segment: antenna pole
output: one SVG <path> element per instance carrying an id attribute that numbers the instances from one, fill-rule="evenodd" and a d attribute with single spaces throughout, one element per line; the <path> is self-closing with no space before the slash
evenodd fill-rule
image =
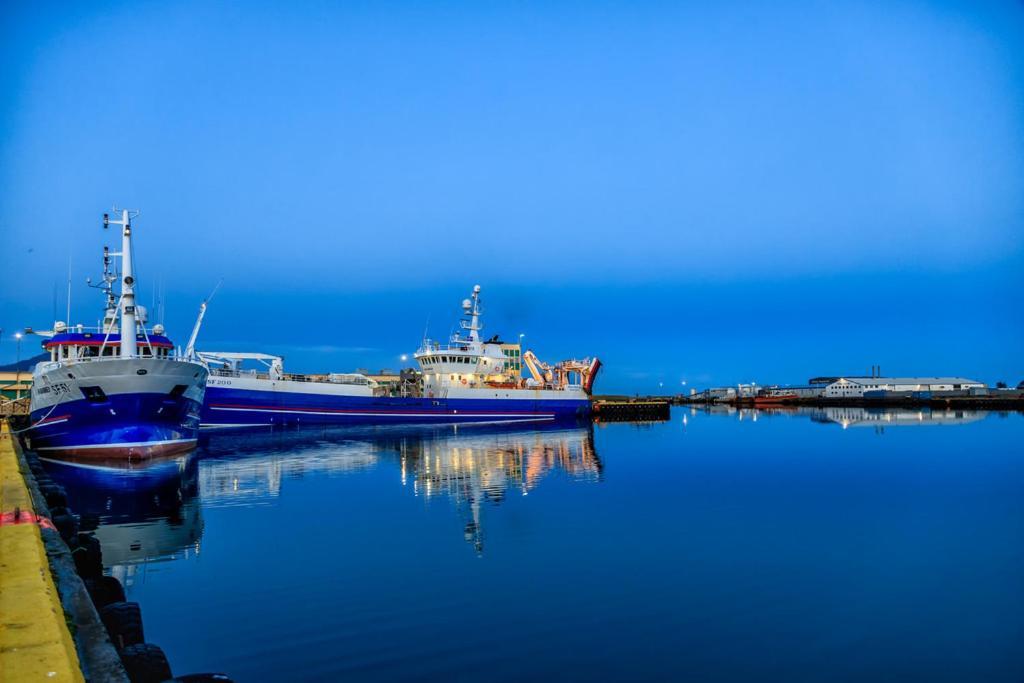
<path id="1" fill-rule="evenodd" d="M 71 271 L 72 256 L 69 253 L 67 285 L 67 315 L 66 320 L 69 327 L 73 324 L 70 317 L 72 288 Z"/>

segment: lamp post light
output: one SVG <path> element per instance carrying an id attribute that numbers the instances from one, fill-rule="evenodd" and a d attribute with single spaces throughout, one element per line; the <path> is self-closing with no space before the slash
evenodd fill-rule
<path id="1" fill-rule="evenodd" d="M 20 389 L 21 391 L 20 382 L 20 347 L 22 336 L 23 336 L 21 332 L 16 332 L 14 335 L 17 343 L 16 364 L 16 399 L 21 399 Z"/>

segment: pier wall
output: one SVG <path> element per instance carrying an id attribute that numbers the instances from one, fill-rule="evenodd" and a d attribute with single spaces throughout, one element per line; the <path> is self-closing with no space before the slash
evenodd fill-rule
<path id="1" fill-rule="evenodd" d="M 602 422 L 627 421 L 664 421 L 670 418 L 670 403 L 667 399 L 621 400 L 598 399 L 592 402 L 592 416 L 595 421 Z"/>
<path id="2" fill-rule="evenodd" d="M 4 680 L 82 681 L 86 680 L 127 681 L 124 671 L 81 580 L 78 576 L 69 550 L 50 520 L 50 512 L 34 481 L 15 436 L 5 420 L 0 425 L 0 509 L 4 517 L 0 529 L 0 667 Z"/>

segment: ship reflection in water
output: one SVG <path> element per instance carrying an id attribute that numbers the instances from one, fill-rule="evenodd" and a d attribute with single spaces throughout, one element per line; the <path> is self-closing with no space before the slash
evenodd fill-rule
<path id="1" fill-rule="evenodd" d="M 595 482 L 601 480 L 602 466 L 594 448 L 592 431 L 588 428 L 545 433 L 484 435 L 474 436 L 456 435 L 430 440 L 418 439 L 402 440 L 392 446 L 400 456 L 402 483 L 407 485 L 411 476 L 414 493 L 428 498 L 444 496 L 451 500 L 466 518 L 464 532 L 466 541 L 472 544 L 479 554 L 483 551 L 482 505 L 499 504 L 510 494 L 526 495 L 553 471 L 561 472 L 576 480 Z"/>
<path id="2" fill-rule="evenodd" d="M 483 506 L 500 504 L 508 495 L 526 495 L 555 471 L 579 481 L 600 481 L 602 465 L 594 449 L 592 429 L 587 428 L 511 431 L 490 427 L 406 428 L 228 432 L 205 434 L 196 452 L 139 469 L 82 466 L 50 460 L 51 475 L 68 490 L 69 504 L 76 513 L 97 520 L 96 535 L 102 543 L 104 566 L 129 588 L 154 563 L 198 557 L 203 529 L 202 508 L 272 506 L 288 479 L 348 474 L 381 467 L 394 467 L 401 486 L 426 499 L 447 498 L 464 518 L 464 536 L 479 554 L 483 552 Z"/>
<path id="3" fill-rule="evenodd" d="M 478 552 L 483 552 L 482 504 L 499 505 L 508 494 L 525 495 L 553 472 L 560 472 L 576 480 L 599 481 L 602 466 L 594 448 L 592 430 L 588 427 L 520 430 L 485 426 L 408 429 L 399 427 L 373 430 L 343 429 L 243 434 L 225 432 L 208 434 L 201 442 L 200 486 L 205 506 L 268 504 L 280 493 L 283 480 L 315 474 L 341 474 L 385 466 L 398 466 L 401 485 L 412 489 L 415 496 L 448 498 L 465 519 L 464 535 Z"/>
<path id="4" fill-rule="evenodd" d="M 193 453 L 149 463 L 143 468 L 81 466 L 48 459 L 47 468 L 54 480 L 66 489 L 71 509 L 82 517 L 83 530 L 96 525 L 95 533 L 101 544 L 104 566 L 128 588 L 149 569 L 150 563 L 188 558 L 199 553 L 203 526 L 201 506 L 197 499 L 199 488 L 199 463 Z"/>

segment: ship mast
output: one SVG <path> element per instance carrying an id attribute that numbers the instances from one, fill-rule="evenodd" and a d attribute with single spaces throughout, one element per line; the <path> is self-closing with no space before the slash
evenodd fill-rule
<path id="1" fill-rule="evenodd" d="M 117 300 L 113 292 L 113 283 L 118 279 L 111 268 L 112 255 L 108 246 L 103 246 L 103 271 L 101 284 L 93 284 L 91 278 L 86 278 L 86 284 L 90 287 L 101 289 L 105 295 L 106 299 L 102 324 L 98 327 L 104 334 L 116 331 Z"/>
<path id="2" fill-rule="evenodd" d="M 137 343 L 136 339 L 137 331 L 133 265 L 131 235 L 131 216 L 129 210 L 121 210 L 122 220 L 110 220 L 109 215 L 104 213 L 104 228 L 111 224 L 122 226 L 122 249 L 120 255 L 122 260 L 121 321 L 121 343 L 120 354 L 122 358 L 137 356 Z"/>
<path id="3" fill-rule="evenodd" d="M 479 331 L 483 328 L 479 323 L 480 310 L 479 299 L 481 289 L 480 285 L 475 285 L 470 299 L 463 300 L 463 310 L 469 316 L 469 320 L 464 320 L 460 321 L 460 325 L 463 330 L 469 330 L 468 341 L 472 343 L 479 342 Z"/>

